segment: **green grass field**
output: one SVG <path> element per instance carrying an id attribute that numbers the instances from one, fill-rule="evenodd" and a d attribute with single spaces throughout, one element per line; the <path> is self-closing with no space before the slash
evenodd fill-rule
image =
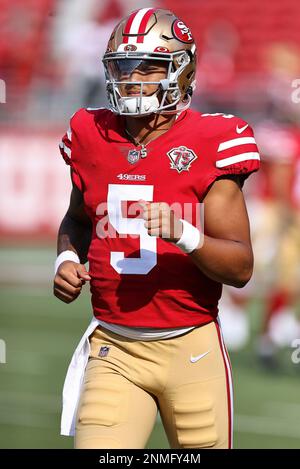
<path id="1" fill-rule="evenodd" d="M 6 364 L 0 363 L 0 448 L 72 448 L 72 439 L 59 436 L 59 427 L 61 403 L 61 392 L 66 369 L 72 353 L 90 318 L 91 313 L 88 294 L 83 294 L 73 305 L 65 305 L 52 296 L 52 284 L 51 280 L 53 268 L 54 250 L 38 248 L 34 249 L 7 249 L 0 249 L 0 339 L 6 343 Z M 264 371 L 257 363 L 253 351 L 253 342 L 242 352 L 231 354 L 235 386 L 235 448 L 300 448 L 300 365 L 292 364 L 290 358 L 291 350 L 284 350 L 280 356 L 281 366 L 280 372 L 272 373 Z M 168 444 L 161 424 L 158 420 L 148 444 L 148 448 L 167 448 Z M 253 337 L 259 323 L 259 307 L 254 304 L 249 313 L 251 320 Z"/>

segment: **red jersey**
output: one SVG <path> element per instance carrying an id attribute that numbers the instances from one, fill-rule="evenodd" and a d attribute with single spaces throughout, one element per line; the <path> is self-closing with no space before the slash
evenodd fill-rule
<path id="1" fill-rule="evenodd" d="M 230 115 L 216 114 L 203 114 L 190 110 L 182 112 L 171 128 L 146 146 L 147 155 L 126 138 L 123 118 L 106 109 L 91 110 L 82 108 L 72 117 L 69 130 L 62 139 L 61 152 L 67 164 L 71 165 L 73 181 L 83 193 L 85 208 L 93 224 L 93 233 L 88 255 L 93 310 L 96 317 L 104 321 L 130 327 L 172 328 L 198 325 L 208 323 L 216 317 L 222 285 L 205 276 L 192 260 L 175 245 L 160 238 L 149 236 L 142 219 L 130 214 L 130 204 L 141 199 L 152 202 L 164 202 L 177 207 L 177 214 L 187 206 L 191 208 L 193 224 L 197 216 L 199 204 L 204 198 L 210 186 L 218 177 L 229 174 L 237 174 L 245 178 L 259 167 L 259 156 L 251 127 L 241 119 Z M 103 237 L 104 228 L 109 230 L 115 235 Z"/>

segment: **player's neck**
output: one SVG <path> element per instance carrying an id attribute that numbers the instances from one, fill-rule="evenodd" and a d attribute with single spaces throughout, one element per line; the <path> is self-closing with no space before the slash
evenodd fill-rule
<path id="1" fill-rule="evenodd" d="M 133 117 L 125 117 L 125 126 L 130 135 L 139 143 L 147 144 L 151 140 L 159 136 L 164 133 L 171 128 L 175 121 L 176 115 L 171 115 L 153 114 L 153 115 L 142 117 L 137 118 Z"/>

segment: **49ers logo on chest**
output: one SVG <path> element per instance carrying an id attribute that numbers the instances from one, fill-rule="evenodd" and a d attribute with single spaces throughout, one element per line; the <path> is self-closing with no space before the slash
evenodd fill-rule
<path id="1" fill-rule="evenodd" d="M 190 149 L 184 146 L 179 146 L 181 147 L 174 148 L 170 150 L 167 154 L 171 161 L 171 169 L 175 169 L 180 173 L 183 171 L 189 171 L 190 166 L 193 161 L 197 158 L 197 156 L 192 149 Z"/>

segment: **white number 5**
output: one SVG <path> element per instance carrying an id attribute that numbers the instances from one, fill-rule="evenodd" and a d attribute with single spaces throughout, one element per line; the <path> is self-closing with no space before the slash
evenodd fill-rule
<path id="1" fill-rule="evenodd" d="M 109 184 L 108 189 L 108 212 L 109 220 L 111 224 L 119 234 L 132 234 L 140 236 L 140 258 L 125 258 L 124 252 L 115 251 L 111 252 L 110 258 L 110 262 L 113 268 L 120 274 L 137 274 L 144 275 L 151 271 L 157 263 L 157 242 L 156 237 L 149 236 L 144 224 L 144 220 L 140 218 L 123 218 L 121 206 L 122 201 L 136 201 L 141 199 L 147 201 L 153 201 L 153 185 L 147 185 Z"/>

